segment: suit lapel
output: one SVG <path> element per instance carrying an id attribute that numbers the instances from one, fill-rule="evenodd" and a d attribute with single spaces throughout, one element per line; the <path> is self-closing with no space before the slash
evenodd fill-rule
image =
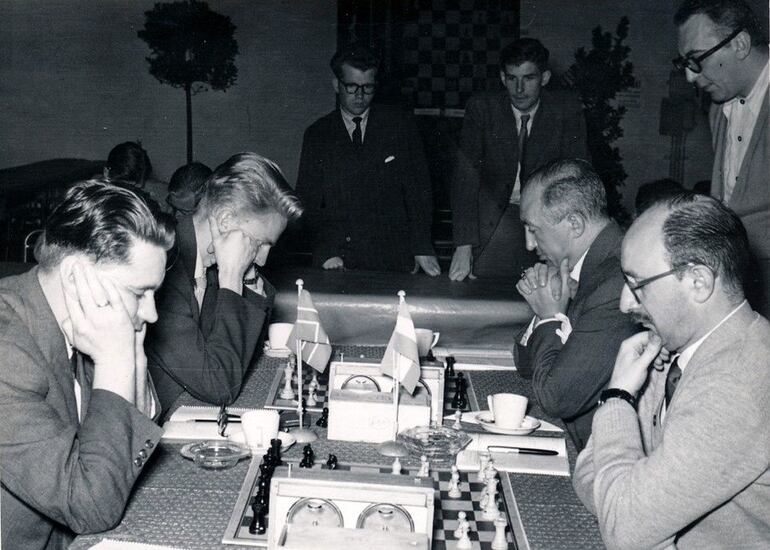
<path id="1" fill-rule="evenodd" d="M 192 216 L 185 216 L 180 218 L 177 227 L 177 244 L 174 248 L 173 254 L 175 262 L 179 262 L 180 266 L 174 266 L 175 269 L 182 269 L 184 284 L 192 289 L 188 294 L 190 308 L 196 321 L 200 319 L 200 309 L 195 294 L 195 264 L 197 256 L 197 243 Z"/>
<path id="2" fill-rule="evenodd" d="M 578 308 L 598 284 L 597 278 L 600 265 L 611 255 L 618 255 L 620 248 L 620 242 L 623 236 L 622 229 L 614 222 L 610 222 L 599 234 L 591 245 L 581 268 L 580 277 L 577 293 L 568 306 L 567 316 L 572 320 Z"/>
<path id="3" fill-rule="evenodd" d="M 553 121 L 555 116 L 552 112 L 552 106 L 547 100 L 547 94 L 542 92 L 540 100 L 540 104 L 532 122 L 531 129 L 527 140 L 526 157 L 526 161 L 525 165 L 531 169 L 527 172 L 531 172 L 533 168 L 540 166 L 543 152 L 546 151 L 548 141 L 552 136 L 552 127 L 546 121 Z"/>

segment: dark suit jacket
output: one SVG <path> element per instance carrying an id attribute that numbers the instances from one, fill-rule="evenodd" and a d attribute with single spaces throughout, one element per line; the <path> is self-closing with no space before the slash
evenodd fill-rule
<path id="1" fill-rule="evenodd" d="M 312 124 L 305 132 L 297 180 L 297 192 L 305 208 L 303 233 L 313 246 L 313 265 L 320 266 L 329 258 L 337 256 L 343 258 L 346 268 L 395 271 L 409 271 L 414 267 L 414 255 L 434 255 L 431 239 L 432 209 L 431 185 L 421 138 L 411 116 L 394 107 L 374 104 L 370 110 L 363 146 L 359 149 L 353 145 L 339 111 L 335 110 Z"/>
<path id="2" fill-rule="evenodd" d="M 186 215 L 179 218 L 175 248 L 169 253 L 171 266 L 167 272 L 163 285 L 155 295 L 159 320 L 149 327 L 145 345 L 149 370 L 164 409 L 168 408 L 184 390 L 201 400 L 215 404 L 231 404 L 239 394 L 243 378 L 261 341 L 272 307 L 274 291 L 271 285 L 265 281 L 266 298 L 244 288 L 243 296 L 219 287 L 216 267 L 207 269 L 208 285 L 200 309 L 196 298 L 194 277 L 197 247 L 192 218 Z"/>
<path id="3" fill-rule="evenodd" d="M 470 244 L 481 249 L 487 243 L 508 204 L 515 182 L 518 165 L 518 132 L 509 97 L 506 91 L 476 94 L 467 102 L 459 150 L 452 176 L 453 233 L 455 246 Z M 527 176 L 548 162 L 560 158 L 588 158 L 586 127 L 582 107 L 575 97 L 565 92 L 549 92 L 542 90 L 539 107 L 532 122 L 526 148 L 525 171 Z"/>
<path id="4" fill-rule="evenodd" d="M 38 282 L 38 268 L 27 273 L 0 280 L 0 351 L 4 360 L 0 373 L 0 476 L 2 483 L 2 548 L 14 549 L 67 548 L 73 533 L 91 533 L 109 529 L 120 521 L 133 484 L 163 433 L 155 423 L 118 395 L 104 390 L 90 390 L 94 367 L 86 361 L 80 375 L 82 423 L 78 419 L 73 378 L 64 338 Z"/>
<path id="5" fill-rule="evenodd" d="M 620 263 L 620 247 L 623 236 L 621 229 L 611 222 L 594 240 L 583 263 L 577 293 L 568 306 L 567 313 L 573 331 L 564 345 L 555 331 L 560 325 L 555 322 L 544 323 L 533 331 L 526 347 L 520 345 L 517 338 L 517 370 L 525 378 L 532 377 L 533 393 L 545 412 L 564 420 L 569 433 L 579 450 L 584 447 L 591 433 L 591 423 L 600 393 L 610 379 L 620 343 L 639 330 L 631 316 L 623 314 L 619 309 L 620 294 L 624 284 Z"/>

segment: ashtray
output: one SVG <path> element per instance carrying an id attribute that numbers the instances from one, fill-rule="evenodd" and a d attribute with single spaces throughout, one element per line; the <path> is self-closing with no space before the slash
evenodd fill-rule
<path id="1" fill-rule="evenodd" d="M 244 446 L 228 441 L 205 441 L 187 444 L 179 451 L 184 457 L 192 460 L 200 467 L 206 469 L 226 469 L 235 466 L 240 460 L 251 456 L 250 450 Z"/>
<path id="2" fill-rule="evenodd" d="M 433 463 L 442 464 L 452 464 L 458 452 L 468 445 L 472 439 L 467 433 L 449 427 L 439 426 L 417 426 L 398 434 L 398 439 L 407 447 L 411 454 L 417 457 L 424 455 Z"/>

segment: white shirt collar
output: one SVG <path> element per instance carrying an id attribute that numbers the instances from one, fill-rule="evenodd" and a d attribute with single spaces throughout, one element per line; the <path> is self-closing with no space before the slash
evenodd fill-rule
<path id="1" fill-rule="evenodd" d="M 587 255 L 587 254 L 590 249 L 590 246 L 581 256 L 574 266 L 570 272 L 570 277 L 575 280 L 579 282 L 583 264 Z"/>
<path id="2" fill-rule="evenodd" d="M 749 93 L 746 97 L 738 96 L 729 101 L 724 104 L 722 110 L 725 115 L 729 117 L 733 107 L 742 100 L 744 100 L 747 108 L 756 118 L 759 114 L 763 101 L 767 93 L 769 84 L 769 68 L 770 64 L 766 64 Z"/>
<path id="3" fill-rule="evenodd" d="M 728 314 L 716 325 L 697 341 L 689 346 L 684 350 L 681 353 L 678 358 L 678 365 L 682 371 L 683 371 L 697 350 L 706 339 L 737 312 L 743 305 L 747 303 L 747 300 L 745 300 Z"/>
<path id="4" fill-rule="evenodd" d="M 203 265 L 203 261 L 199 251 L 196 250 L 196 260 L 194 272 L 194 279 L 198 279 L 205 276 L 205 269 Z"/>
<path id="5" fill-rule="evenodd" d="M 521 116 L 525 114 L 529 115 L 530 117 L 528 121 L 527 128 L 530 129 L 535 115 L 539 108 L 540 100 L 538 100 L 537 104 L 529 111 L 525 113 L 519 110 L 511 104 L 512 109 L 516 122 L 517 128 L 520 126 Z"/>
<path id="6" fill-rule="evenodd" d="M 353 119 L 357 116 L 361 117 L 361 126 L 362 138 L 366 137 L 365 136 L 366 127 L 371 108 L 368 108 L 365 112 L 360 115 L 354 115 L 340 108 L 340 112 L 344 123 L 348 132 L 352 140 L 352 133 L 354 130 L 356 125 Z"/>

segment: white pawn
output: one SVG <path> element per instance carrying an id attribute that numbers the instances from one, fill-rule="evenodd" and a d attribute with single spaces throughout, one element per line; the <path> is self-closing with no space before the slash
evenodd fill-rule
<path id="1" fill-rule="evenodd" d="M 448 497 L 455 499 L 460 498 L 462 494 L 459 488 L 459 480 L 460 478 L 459 471 L 456 465 L 452 465 L 451 472 L 452 470 L 451 479 L 449 484 Z"/>
<path id="2" fill-rule="evenodd" d="M 491 545 L 492 550 L 507 550 L 509 547 L 506 534 L 507 521 L 501 511 L 494 521 L 495 530 L 495 535 Z"/>
<path id="3" fill-rule="evenodd" d="M 477 481 L 483 483 L 485 480 L 485 471 L 487 466 L 491 460 L 491 455 L 488 453 L 479 453 L 479 469 L 477 475 Z"/>
<path id="4" fill-rule="evenodd" d="M 311 385 L 316 388 L 320 385 L 317 377 L 317 373 L 314 369 L 312 373 Z"/>
<path id="5" fill-rule="evenodd" d="M 307 406 L 317 406 L 317 396 L 316 392 L 317 388 L 317 382 L 315 378 L 310 382 L 308 396 L 306 403 Z"/>
<path id="6" fill-rule="evenodd" d="M 400 457 L 395 457 L 395 458 L 392 464 L 392 474 L 396 474 L 397 475 L 401 474 L 401 464 L 399 458 Z"/>
<path id="7" fill-rule="evenodd" d="M 459 526 L 458 525 L 458 530 L 460 534 L 456 546 L 457 550 L 472 550 L 472 544 L 470 539 L 468 535 L 470 529 L 470 525 L 467 521 Z"/>
<path id="8" fill-rule="evenodd" d="M 417 475 L 422 478 L 429 477 L 430 473 L 429 463 L 426 455 L 421 455 L 420 459 L 421 463 L 420 468 Z"/>
<path id="9" fill-rule="evenodd" d="M 458 514 L 458 525 L 454 532 L 454 537 L 458 539 L 462 537 L 463 533 L 462 529 L 469 530 L 469 523 L 466 518 L 467 518 L 466 512 L 460 511 Z"/>
<path id="10" fill-rule="evenodd" d="M 486 501 L 482 515 L 483 519 L 488 521 L 492 521 L 498 517 L 499 511 L 496 500 L 497 488 L 497 478 L 491 478 L 487 480 Z"/>
<path id="11" fill-rule="evenodd" d="M 291 361 L 289 361 L 284 369 L 284 386 L 280 393 L 280 399 L 291 400 L 295 399 L 295 394 L 293 390 L 292 385 L 293 369 Z"/>
<path id="12" fill-rule="evenodd" d="M 462 426 L 461 424 L 462 412 L 458 409 L 455 413 L 455 419 L 454 423 L 452 427 L 457 430 L 460 430 Z"/>

